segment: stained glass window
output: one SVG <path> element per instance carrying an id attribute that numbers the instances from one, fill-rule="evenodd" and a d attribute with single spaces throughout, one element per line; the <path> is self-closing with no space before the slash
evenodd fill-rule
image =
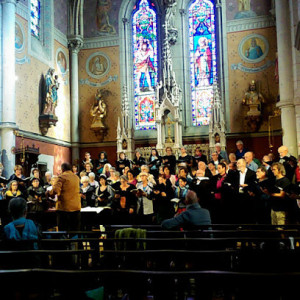
<path id="1" fill-rule="evenodd" d="M 40 38 L 40 18 L 41 8 L 40 1 L 38 0 L 31 0 L 31 15 L 30 19 L 31 25 L 31 34 L 36 37 L 39 38 Z"/>
<path id="2" fill-rule="evenodd" d="M 133 65 L 134 87 L 135 119 L 136 130 L 140 130 L 155 129 L 155 87 L 158 81 L 157 29 L 157 17 L 154 4 L 150 1 L 146 0 L 139 0 L 134 8 L 132 20 L 133 40 Z"/>
<path id="3" fill-rule="evenodd" d="M 215 19 L 215 13 L 214 6 L 211 0 L 194 0 L 189 9 L 189 41 L 190 63 L 191 90 L 192 110 L 192 121 L 194 126 L 208 125 L 211 113 L 211 107 L 213 96 L 213 82 L 217 72 L 216 57 Z"/>

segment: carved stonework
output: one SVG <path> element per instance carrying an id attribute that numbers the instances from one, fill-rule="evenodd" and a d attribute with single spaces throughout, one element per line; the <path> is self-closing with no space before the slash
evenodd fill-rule
<path id="1" fill-rule="evenodd" d="M 78 53 L 83 46 L 83 41 L 81 37 L 73 37 L 75 38 L 70 38 L 68 41 L 68 48 L 73 52 L 74 52 Z"/>

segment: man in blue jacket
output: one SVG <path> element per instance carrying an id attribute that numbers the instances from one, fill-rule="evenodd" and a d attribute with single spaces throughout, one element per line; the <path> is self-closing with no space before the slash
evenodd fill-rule
<path id="1" fill-rule="evenodd" d="M 210 213 L 207 209 L 203 209 L 198 202 L 197 196 L 194 191 L 189 190 L 185 198 L 185 202 L 187 206 L 187 210 L 183 212 L 177 216 L 171 219 L 164 220 L 161 225 L 165 229 L 171 229 L 179 227 L 184 227 L 182 228 L 189 229 L 194 228 L 200 225 L 210 225 L 211 223 Z"/>

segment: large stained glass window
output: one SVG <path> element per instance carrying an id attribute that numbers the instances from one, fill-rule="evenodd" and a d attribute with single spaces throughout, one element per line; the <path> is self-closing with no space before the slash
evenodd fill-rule
<path id="1" fill-rule="evenodd" d="M 31 0 L 31 15 L 30 19 L 31 25 L 31 34 L 39 39 L 40 37 L 40 18 L 41 8 L 40 1 L 38 0 Z"/>
<path id="2" fill-rule="evenodd" d="M 133 32 L 133 65 L 134 87 L 135 119 L 136 130 L 140 130 L 155 129 L 155 87 L 158 81 L 158 57 L 157 34 L 157 18 L 154 4 L 150 1 L 146 0 L 139 0 L 134 8 L 132 20 Z"/>
<path id="3" fill-rule="evenodd" d="M 211 107 L 213 96 L 213 82 L 217 72 L 216 59 L 215 17 L 214 5 L 211 0 L 194 0 L 189 9 L 189 42 L 191 83 L 192 117 L 192 121 L 194 126 L 208 125 L 211 113 Z"/>

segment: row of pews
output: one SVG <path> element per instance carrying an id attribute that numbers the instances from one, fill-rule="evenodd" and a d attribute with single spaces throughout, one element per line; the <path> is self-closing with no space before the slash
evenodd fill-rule
<path id="1" fill-rule="evenodd" d="M 204 226 L 192 231 L 162 231 L 161 227 L 152 225 L 138 226 L 114 225 L 100 226 L 101 230 L 70 232 L 44 231 L 40 240 L 13 242 L 1 241 L 0 246 L 0 270 L 1 294 L 7 299 L 19 299 L 19 294 L 23 295 L 23 299 L 32 299 L 33 295 L 38 299 L 88 299 L 85 291 L 98 289 L 102 286 L 103 299 L 255 299 L 295 299 L 300 275 L 300 225 L 273 226 L 269 225 L 214 225 Z M 10 288 L 10 282 L 18 282 L 15 289 Z"/>

